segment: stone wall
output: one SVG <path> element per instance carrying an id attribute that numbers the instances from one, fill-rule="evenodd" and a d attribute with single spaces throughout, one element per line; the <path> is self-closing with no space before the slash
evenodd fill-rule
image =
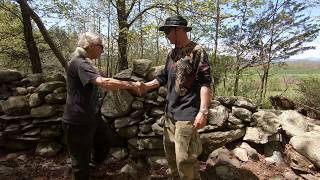
<path id="1" fill-rule="evenodd" d="M 37 146 L 36 154 L 47 156 L 55 155 L 61 148 L 62 137 L 61 118 L 66 97 L 65 79 L 60 73 L 49 78 L 45 78 L 42 74 L 34 74 L 23 77 L 21 73 L 17 71 L 7 70 L 0 70 L 0 92 L 1 96 L 0 121 L 0 146 L 4 147 L 8 149 L 18 150 L 31 148 Z"/>
<path id="2" fill-rule="evenodd" d="M 207 163 L 216 163 L 213 159 L 226 150 L 220 147 L 235 141 L 240 142 L 232 152 L 239 160 L 244 161 L 251 159 L 256 160 L 257 152 L 249 145 L 260 144 L 264 147 L 265 160 L 271 163 L 275 163 L 282 160 L 284 151 L 283 150 L 285 143 L 289 146 L 287 154 L 292 166 L 299 170 L 306 168 L 300 164 L 316 167 L 320 166 L 320 157 L 318 152 L 320 127 L 316 121 L 302 115 L 295 111 L 267 110 L 256 109 L 257 107 L 251 100 L 244 97 L 231 97 L 217 97 L 211 101 L 207 125 L 199 131 L 203 146 L 203 157 L 208 158 Z M 25 149 L 37 147 L 36 154 L 44 156 L 52 156 L 58 153 L 63 146 L 61 123 L 61 117 L 66 97 L 65 78 L 59 74 L 47 78 L 40 74 L 29 75 L 24 77 L 18 71 L 0 70 L 0 77 L 0 146 L 10 149 Z M 164 86 L 149 92 L 141 98 L 126 90 L 106 91 L 101 110 L 105 123 L 111 127 L 113 133 L 112 137 L 113 145 L 124 145 L 122 149 L 117 152 L 110 152 L 122 156 L 128 154 L 132 157 L 145 157 L 149 158 L 163 156 L 162 136 L 163 132 L 163 119 L 167 90 Z M 113 77 L 121 80 L 150 81 L 164 66 L 151 67 L 151 60 L 140 59 L 133 62 L 133 68 L 122 71 Z M 296 163 L 301 160 L 304 163 Z"/>

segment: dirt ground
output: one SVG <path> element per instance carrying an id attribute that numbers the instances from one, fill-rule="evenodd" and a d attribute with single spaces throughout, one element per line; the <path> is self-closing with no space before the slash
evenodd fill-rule
<path id="1" fill-rule="evenodd" d="M 46 180 L 57 179 L 66 180 L 71 179 L 70 157 L 69 159 L 65 150 L 56 156 L 51 158 L 45 158 L 38 156 L 34 156 L 34 150 L 15 152 L 14 153 L 0 150 L 0 179 L 21 180 L 25 179 L 28 180 Z M 245 162 L 241 164 L 240 168 L 231 167 L 233 174 L 232 178 L 227 178 L 230 179 L 248 180 L 267 179 L 292 179 L 286 175 L 286 172 L 293 172 L 284 161 L 282 164 L 274 165 L 267 165 L 262 155 L 259 161 L 255 162 L 251 161 Z M 119 173 L 120 169 L 126 164 L 134 163 L 134 161 L 128 159 L 117 161 L 115 159 L 109 158 L 107 161 L 106 166 L 99 173 L 92 177 L 92 179 L 125 180 L 152 180 L 152 179 L 156 180 L 169 179 L 166 173 L 167 167 L 162 166 L 156 167 L 139 167 L 136 177 L 131 177 L 131 176 Z M 204 162 L 200 161 L 201 171 L 201 176 L 203 180 L 210 180 L 221 179 L 217 175 L 214 167 L 209 165 Z M 2 169 L 5 167 L 9 169 Z M 297 179 L 304 179 L 300 177 Z"/>

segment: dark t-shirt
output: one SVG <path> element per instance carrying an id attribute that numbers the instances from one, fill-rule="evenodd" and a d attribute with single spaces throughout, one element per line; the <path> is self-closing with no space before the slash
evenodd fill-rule
<path id="1" fill-rule="evenodd" d="M 167 102 L 166 107 L 166 112 L 168 116 L 176 120 L 194 120 L 199 111 L 200 103 L 200 89 L 202 86 L 206 86 L 210 87 L 212 80 L 210 73 L 210 67 L 207 54 L 201 46 L 194 42 L 190 42 L 186 47 L 173 49 L 168 55 L 166 61 L 165 67 L 163 70 L 156 78 L 159 82 L 161 86 L 166 85 L 168 89 L 168 93 L 166 98 Z"/>
<path id="2" fill-rule="evenodd" d="M 91 64 L 90 62 L 83 57 L 79 56 L 74 56 L 68 64 L 67 77 L 67 98 L 64 111 L 63 118 L 63 122 L 71 124 L 79 124 L 86 125 L 94 123 L 95 119 L 95 115 L 99 112 L 98 109 L 98 87 L 89 82 L 95 79 L 100 76 L 100 75 Z"/>

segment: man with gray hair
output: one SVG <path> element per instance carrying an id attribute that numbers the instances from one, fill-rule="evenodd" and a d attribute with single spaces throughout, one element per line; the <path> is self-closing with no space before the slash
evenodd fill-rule
<path id="1" fill-rule="evenodd" d="M 67 75 L 67 98 L 63 118 L 62 126 L 64 130 L 68 149 L 72 160 L 72 164 L 74 179 L 79 180 L 89 180 L 89 162 L 92 161 L 97 164 L 102 163 L 106 157 L 109 150 L 108 133 L 110 133 L 103 121 L 99 110 L 98 87 L 100 87 L 106 90 L 125 89 L 132 90 L 139 94 L 140 90 L 140 82 L 134 82 L 122 81 L 111 78 L 105 78 L 100 75 L 92 65 L 91 61 L 100 57 L 104 50 L 102 38 L 100 35 L 91 32 L 87 32 L 80 35 L 78 42 L 78 46 L 68 64 Z"/>

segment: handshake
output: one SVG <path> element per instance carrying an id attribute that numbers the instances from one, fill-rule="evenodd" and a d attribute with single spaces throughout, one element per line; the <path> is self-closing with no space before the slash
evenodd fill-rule
<path id="1" fill-rule="evenodd" d="M 139 96 L 141 96 L 145 94 L 148 90 L 146 84 L 143 82 L 133 82 L 133 85 L 131 89 L 133 92 Z"/>

